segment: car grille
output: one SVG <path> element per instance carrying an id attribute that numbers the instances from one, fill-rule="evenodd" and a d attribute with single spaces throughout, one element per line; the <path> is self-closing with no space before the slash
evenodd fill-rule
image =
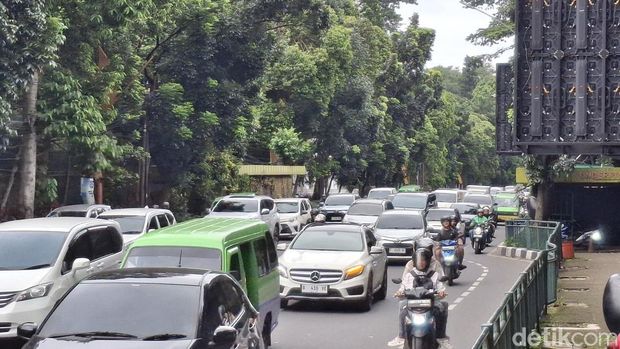
<path id="1" fill-rule="evenodd" d="M 0 322 L 0 333 L 9 332 L 11 328 L 11 323 Z"/>
<path id="2" fill-rule="evenodd" d="M 1 308 L 7 305 L 13 301 L 17 293 L 15 292 L 0 292 L 0 308 Z"/>
<path id="3" fill-rule="evenodd" d="M 290 272 L 291 279 L 298 282 L 307 283 L 334 283 L 339 281 L 342 277 L 342 271 L 338 270 L 309 269 L 291 269 Z"/>
<path id="4" fill-rule="evenodd" d="M 311 296 L 316 298 L 325 297 L 342 297 L 342 293 L 340 291 L 332 289 L 328 289 L 328 294 L 324 295 L 318 294 L 312 294 Z M 300 288 L 291 288 L 287 296 L 291 297 L 292 296 L 301 296 L 306 297 L 310 296 L 308 294 L 304 294 L 302 293 Z"/>

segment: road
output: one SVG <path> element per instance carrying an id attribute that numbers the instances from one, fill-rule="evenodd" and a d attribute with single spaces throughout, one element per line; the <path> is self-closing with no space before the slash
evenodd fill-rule
<path id="1" fill-rule="evenodd" d="M 398 287 L 390 282 L 387 300 L 376 302 L 371 311 L 366 313 L 357 312 L 346 305 L 337 303 L 323 304 L 308 302 L 291 302 L 289 307 L 280 313 L 279 324 L 273 335 L 273 349 L 316 349 L 366 348 L 370 349 L 387 348 L 387 342 L 396 336 L 398 327 L 397 309 L 398 305 L 397 300 L 391 297 Z M 452 287 L 448 287 L 448 295 L 447 300 L 450 305 L 448 328 L 448 336 L 454 349 L 470 349 L 480 333 L 480 325 L 488 321 L 518 277 L 528 266 L 530 262 L 491 255 L 491 250 L 504 239 L 503 228 L 499 228 L 493 246 L 486 249 L 482 255 L 475 255 L 470 245 L 466 250 L 466 262 L 468 267 Z M 389 265 L 389 279 L 401 277 L 403 268 L 402 264 Z"/>

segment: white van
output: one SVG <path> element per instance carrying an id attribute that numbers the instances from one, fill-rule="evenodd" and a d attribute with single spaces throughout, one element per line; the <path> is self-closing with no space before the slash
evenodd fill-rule
<path id="1" fill-rule="evenodd" d="M 462 202 L 466 192 L 462 190 L 454 189 L 438 189 L 433 192 L 436 196 L 437 203 L 437 207 L 442 208 L 450 208 L 452 204 Z"/>
<path id="2" fill-rule="evenodd" d="M 123 250 L 123 240 L 118 222 L 112 221 L 86 218 L 59 217 L 18 220 L 0 224 L 0 338 L 11 338 L 17 336 L 17 325 L 27 322 L 41 323 L 57 301 L 70 288 L 83 278 L 95 272 L 120 267 Z"/>
<path id="3" fill-rule="evenodd" d="M 468 185 L 466 188 L 466 189 L 468 193 L 483 194 L 490 194 L 490 190 L 491 188 L 490 186 L 474 185 Z"/>

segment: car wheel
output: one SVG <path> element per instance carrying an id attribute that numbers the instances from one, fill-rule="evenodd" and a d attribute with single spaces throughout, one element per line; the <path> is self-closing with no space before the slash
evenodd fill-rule
<path id="1" fill-rule="evenodd" d="M 272 316 L 268 315 L 263 326 L 262 337 L 265 349 L 271 346 L 271 317 Z"/>
<path id="2" fill-rule="evenodd" d="M 388 289 L 387 280 L 387 274 L 388 276 L 387 266 L 384 271 L 384 274 L 380 290 L 377 292 L 376 296 L 377 300 L 385 300 L 387 295 L 387 287 Z"/>
<path id="3" fill-rule="evenodd" d="M 372 275 L 370 275 L 367 288 L 366 296 L 359 304 L 359 310 L 365 312 L 366 312 L 371 310 L 374 299 L 373 284 Z"/>
<path id="4" fill-rule="evenodd" d="M 279 224 L 276 224 L 274 228 L 274 232 L 273 237 L 274 235 L 274 241 L 279 241 L 280 231 L 281 231 L 280 226 Z"/>
<path id="5" fill-rule="evenodd" d="M 280 308 L 282 309 L 286 309 L 288 306 L 288 300 L 284 299 L 281 299 L 280 302 Z"/>

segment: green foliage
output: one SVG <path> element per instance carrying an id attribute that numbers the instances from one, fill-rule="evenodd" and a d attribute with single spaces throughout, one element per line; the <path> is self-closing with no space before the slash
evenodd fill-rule
<path id="1" fill-rule="evenodd" d="M 294 128 L 281 128 L 274 133 L 270 143 L 269 144 L 269 148 L 274 151 L 283 159 L 286 164 L 303 164 L 309 157 L 312 151 L 312 146 L 309 141 L 305 141 L 300 138 L 300 133 L 296 132 Z"/>

